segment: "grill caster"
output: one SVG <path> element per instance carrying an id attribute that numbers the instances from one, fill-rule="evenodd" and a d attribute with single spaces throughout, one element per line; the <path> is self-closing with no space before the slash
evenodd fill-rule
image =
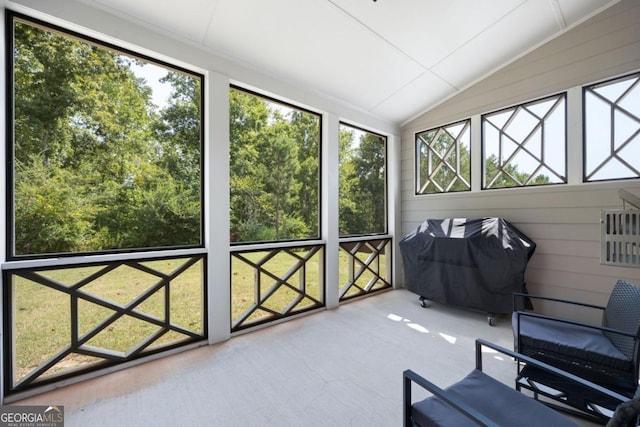
<path id="1" fill-rule="evenodd" d="M 431 306 L 432 304 L 431 302 L 424 297 L 420 296 L 419 299 L 420 304 L 423 308 L 427 308 Z"/>
<path id="2" fill-rule="evenodd" d="M 491 326 L 495 326 L 496 322 L 495 324 L 494 314 L 492 313 L 488 313 L 487 316 L 487 320 L 489 325 Z"/>

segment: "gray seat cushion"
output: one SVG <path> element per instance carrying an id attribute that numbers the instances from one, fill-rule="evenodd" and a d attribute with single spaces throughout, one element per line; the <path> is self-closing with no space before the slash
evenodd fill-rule
<path id="1" fill-rule="evenodd" d="M 600 330 L 578 325 L 556 321 L 548 319 L 514 314 L 512 320 L 513 332 L 517 336 L 518 320 L 520 318 L 520 346 L 519 351 L 525 354 L 531 354 L 531 351 L 546 353 L 567 361 L 576 362 L 582 365 L 590 365 L 594 364 L 605 367 L 609 367 L 624 371 L 632 371 L 632 359 L 621 352 L 607 336 Z"/>
<path id="2" fill-rule="evenodd" d="M 500 382 L 480 371 L 475 369 L 461 381 L 447 388 L 448 391 L 481 413 L 501 426 L 537 427 L 541 426 L 570 427 L 577 427 L 579 424 Z M 478 426 L 469 419 L 436 397 L 433 396 L 412 405 L 412 416 L 415 423 L 422 427 L 441 426 L 454 427 Z"/>

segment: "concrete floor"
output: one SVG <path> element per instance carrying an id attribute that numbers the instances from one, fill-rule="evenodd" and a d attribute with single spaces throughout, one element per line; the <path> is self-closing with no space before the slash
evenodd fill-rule
<path id="1" fill-rule="evenodd" d="M 64 405 L 66 427 L 85 426 L 272 426 L 363 426 L 400 426 L 402 422 L 402 371 L 409 368 L 445 387 L 466 375 L 475 365 L 474 340 L 478 337 L 512 348 L 510 323 L 508 317 L 498 317 L 496 327 L 489 326 L 485 314 L 435 304 L 427 309 L 421 307 L 415 295 L 403 290 L 395 290 L 346 304 L 337 309 L 325 311 L 235 337 L 224 343 L 199 348 L 150 362 L 13 403 L 17 405 Z M 514 361 L 486 354 L 484 370 L 512 386 L 515 369 Z"/>

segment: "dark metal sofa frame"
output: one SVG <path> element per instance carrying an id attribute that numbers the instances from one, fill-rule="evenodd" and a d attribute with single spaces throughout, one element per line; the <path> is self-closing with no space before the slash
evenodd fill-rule
<path id="1" fill-rule="evenodd" d="M 515 350 L 523 354 L 579 376 L 625 396 L 629 398 L 633 397 L 638 388 L 640 357 L 640 332 L 638 320 L 639 308 L 634 300 L 630 301 L 628 311 L 624 316 L 630 316 L 626 330 L 616 329 L 602 325 L 595 325 L 526 311 L 522 310 L 527 299 L 556 303 L 579 307 L 589 310 L 598 310 L 603 317 L 608 307 L 568 300 L 520 293 L 514 293 L 513 329 Z M 523 322 L 534 322 L 545 328 L 550 328 L 583 331 L 587 335 L 592 334 L 610 347 L 612 351 L 620 350 L 628 360 L 624 367 L 616 366 L 616 361 L 604 354 L 594 358 L 595 350 L 583 347 L 571 347 L 570 344 L 546 345 L 544 336 L 529 337 L 520 333 Z M 587 415 L 603 418 L 595 408 L 602 403 L 594 400 L 579 387 L 563 390 L 559 387 L 563 401 Z M 526 388 L 536 391 L 535 382 L 549 386 L 544 375 L 536 375 L 540 372 L 526 367 L 527 372 L 519 373 L 529 384 L 522 381 Z M 620 286 L 621 296 L 616 294 L 615 298 L 624 298 L 626 290 L 633 292 L 637 299 L 637 287 L 624 281 L 619 281 L 616 287 Z M 627 340 L 622 346 L 618 343 L 622 340 Z M 587 351 L 592 351 L 592 356 L 587 356 Z M 559 383 L 553 381 L 554 387 Z M 614 287 L 612 299 L 616 291 Z"/>
<path id="2" fill-rule="evenodd" d="M 462 414 L 472 421 L 481 426 L 495 427 L 504 426 L 500 419 L 490 419 L 480 408 L 488 404 L 492 404 L 504 406 L 504 402 L 513 397 L 512 393 L 521 394 L 518 390 L 505 386 L 504 391 L 505 396 L 487 396 L 487 401 L 471 403 L 450 392 L 439 387 L 411 370 L 404 370 L 403 375 L 403 427 L 412 427 L 417 425 L 413 420 L 412 382 L 430 392 L 434 396 L 430 398 L 436 398 L 448 405 L 453 414 L 457 413 Z M 601 394 L 622 403 L 630 400 L 627 397 L 611 391 L 603 387 L 583 379 L 577 376 L 530 357 L 515 352 L 482 339 L 476 339 L 475 344 L 476 369 L 482 372 L 482 346 L 487 347 L 512 358 L 517 362 L 533 366 L 554 376 L 579 385 Z M 536 405 L 545 406 L 540 402 L 533 398 L 526 397 L 530 402 L 531 408 L 536 408 Z M 573 421 L 567 418 L 567 425 L 576 425 Z"/>

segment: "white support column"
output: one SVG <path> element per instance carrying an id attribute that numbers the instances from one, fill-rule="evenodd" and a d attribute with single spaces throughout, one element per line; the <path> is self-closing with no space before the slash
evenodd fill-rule
<path id="1" fill-rule="evenodd" d="M 386 274 L 395 289 L 402 287 L 403 279 L 400 253 L 399 250 L 399 242 L 402 237 L 401 234 L 401 138 L 397 135 L 388 135 L 387 138 L 387 204 L 387 222 L 388 228 L 387 233 L 392 236 L 392 241 L 389 247 L 392 257 L 386 256 L 386 263 L 385 267 L 387 272 L 391 271 L 391 275 Z"/>
<path id="2" fill-rule="evenodd" d="M 580 185 L 583 181 L 584 172 L 583 153 L 584 149 L 583 140 L 583 108 L 582 87 L 573 87 L 567 91 L 567 182 L 571 185 Z"/>
<path id="3" fill-rule="evenodd" d="M 227 76 L 210 72 L 206 87 L 205 106 L 209 106 L 206 116 L 205 137 L 205 216 L 205 244 L 208 249 L 207 280 L 208 320 L 209 343 L 213 344 L 230 338 L 230 302 L 231 298 L 230 285 L 230 249 L 229 214 L 230 210 L 229 187 L 229 80 Z"/>
<path id="4" fill-rule="evenodd" d="M 325 302 L 327 309 L 336 308 L 339 304 L 339 222 L 338 218 L 339 204 L 339 119 L 335 114 L 325 113 L 323 117 L 322 128 L 322 167 L 321 224 L 322 230 L 321 237 L 326 242 L 325 261 Z"/>
<path id="5" fill-rule="evenodd" d="M 482 132 L 481 115 L 475 115 L 471 117 L 471 142 L 470 146 L 471 152 L 471 192 L 477 192 L 481 191 L 482 187 L 483 174 L 482 167 L 483 162 L 482 155 Z"/>

